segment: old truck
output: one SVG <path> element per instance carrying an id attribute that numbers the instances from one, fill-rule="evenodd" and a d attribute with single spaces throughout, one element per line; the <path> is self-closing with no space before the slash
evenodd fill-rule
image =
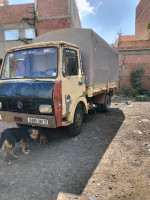
<path id="1" fill-rule="evenodd" d="M 78 135 L 81 131 L 83 122 L 83 114 L 88 114 L 88 108 L 96 107 L 98 112 L 100 111 L 107 112 L 109 108 L 113 94 L 117 87 L 118 81 L 118 73 L 119 69 L 118 62 L 118 53 L 91 29 L 63 29 L 47 33 L 35 39 L 32 44 L 22 46 L 13 48 L 6 51 L 1 69 L 0 88 L 0 121 L 14 122 L 21 126 L 27 125 L 51 128 L 54 128 L 62 126 L 68 126 L 71 134 L 74 136 Z"/>

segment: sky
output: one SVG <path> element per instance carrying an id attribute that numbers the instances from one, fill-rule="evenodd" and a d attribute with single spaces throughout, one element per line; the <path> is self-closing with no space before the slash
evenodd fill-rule
<path id="1" fill-rule="evenodd" d="M 79 12 L 80 18 L 81 20 L 82 28 L 88 28 L 92 29 L 105 40 L 110 44 L 114 43 L 115 41 L 118 37 L 118 33 L 122 33 L 124 35 L 134 35 L 135 33 L 135 15 L 136 7 L 140 1 L 141 0 L 76 0 L 77 5 Z M 32 3 L 35 1 L 33 0 L 9 0 L 9 5 L 15 4 Z"/>

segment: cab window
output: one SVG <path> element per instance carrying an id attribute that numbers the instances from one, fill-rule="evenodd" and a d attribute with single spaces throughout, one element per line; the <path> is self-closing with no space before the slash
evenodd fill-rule
<path id="1" fill-rule="evenodd" d="M 73 50 L 66 48 L 68 49 L 64 49 L 63 56 L 64 54 L 63 59 L 63 76 L 77 76 L 78 74 L 78 62 L 77 51 Z"/>

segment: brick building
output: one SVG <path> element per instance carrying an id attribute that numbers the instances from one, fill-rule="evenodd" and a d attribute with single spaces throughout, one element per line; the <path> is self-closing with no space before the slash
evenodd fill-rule
<path id="1" fill-rule="evenodd" d="M 150 0 L 141 0 L 139 4 L 136 9 L 136 25 L 135 32 L 136 40 L 149 40 L 150 38 L 149 30 L 147 30 L 148 25 L 150 22 Z"/>
<path id="2" fill-rule="evenodd" d="M 147 29 L 148 25 L 150 22 L 150 0 L 141 0 L 138 5 L 136 9 L 136 18 L 135 31 L 135 35 L 122 35 L 120 34 L 114 45 L 115 48 L 118 49 L 120 57 L 119 62 L 120 69 L 119 72 L 120 80 L 119 87 L 120 91 L 123 87 L 127 86 L 131 86 L 130 81 L 130 72 L 135 68 L 140 65 L 145 66 L 146 74 L 145 72 L 144 79 L 144 89 L 146 89 L 150 90 L 150 36 L 149 32 L 150 30 Z"/>
<path id="3" fill-rule="evenodd" d="M 36 0 L 31 4 L 9 5 L 9 0 L 0 0 L 0 7 L 0 58 L 2 58 L 4 50 L 16 46 L 23 45 L 27 43 L 31 43 L 33 38 L 49 31 L 65 28 L 74 28 L 72 27 L 80 28 L 81 24 L 78 12 L 76 5 L 75 0 Z"/>

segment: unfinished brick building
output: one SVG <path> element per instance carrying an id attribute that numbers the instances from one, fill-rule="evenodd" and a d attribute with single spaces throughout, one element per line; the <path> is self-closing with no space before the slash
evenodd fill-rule
<path id="1" fill-rule="evenodd" d="M 130 87 L 131 86 L 130 81 L 130 72 L 135 68 L 140 65 L 144 66 L 146 71 L 145 75 L 144 76 L 144 89 L 150 90 L 150 36 L 148 26 L 150 22 L 150 0 L 141 0 L 136 9 L 136 18 L 135 31 L 135 35 L 129 35 L 123 36 L 125 35 L 120 35 L 114 45 L 115 48 L 118 49 L 120 55 L 119 64 L 120 68 L 119 73 L 120 78 L 119 87 L 120 91 L 123 87 L 129 86 Z"/>
<path id="2" fill-rule="evenodd" d="M 76 5 L 75 0 L 36 0 L 31 4 L 9 5 L 9 0 L 0 0 L 0 14 L 0 58 L 2 58 L 4 54 L 4 50 L 16 46 L 23 45 L 27 43 L 31 43 L 33 38 L 42 34 L 48 31 L 65 28 L 69 28 L 73 27 L 80 28 L 81 24 L 78 12 Z"/>

